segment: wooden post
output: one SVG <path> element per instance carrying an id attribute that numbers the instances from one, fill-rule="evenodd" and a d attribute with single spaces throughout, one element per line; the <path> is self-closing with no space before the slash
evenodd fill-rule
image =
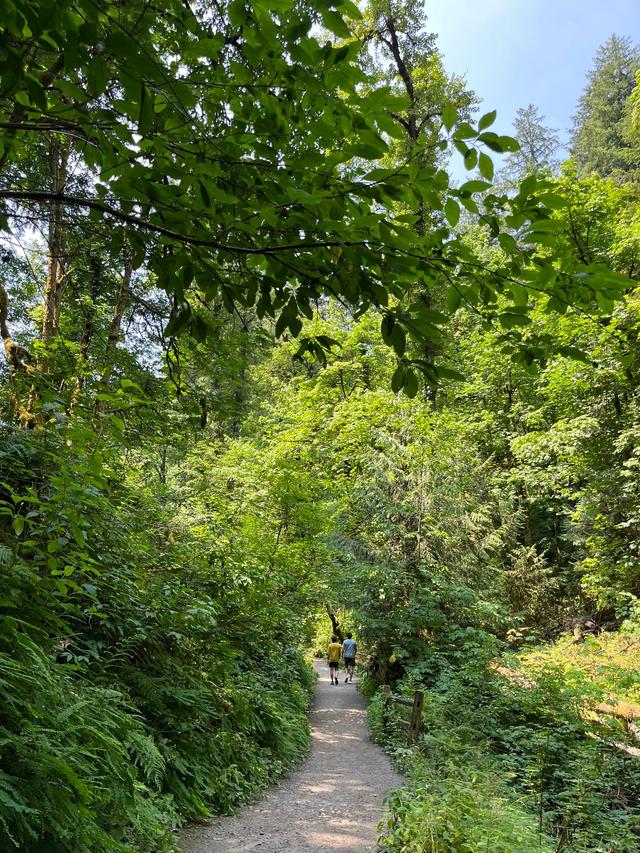
<path id="1" fill-rule="evenodd" d="M 382 709 L 382 720 L 383 732 L 387 732 L 389 724 L 389 716 L 388 714 L 390 698 L 390 693 L 391 693 L 389 685 L 383 685 Z"/>
<path id="2" fill-rule="evenodd" d="M 420 732 L 423 702 L 424 700 L 424 695 L 422 691 L 416 691 L 413 704 L 408 740 L 409 745 L 414 745 L 416 742 Z"/>

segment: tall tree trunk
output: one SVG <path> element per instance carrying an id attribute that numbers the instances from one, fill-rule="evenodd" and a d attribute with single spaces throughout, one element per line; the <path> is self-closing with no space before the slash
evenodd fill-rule
<path id="1" fill-rule="evenodd" d="M 42 323 L 41 338 L 45 345 L 50 344 L 59 328 L 62 299 L 63 274 L 64 236 L 63 206 L 61 202 L 53 201 L 49 209 L 48 232 L 48 264 L 44 298 L 44 314 Z M 49 155 L 52 193 L 63 193 L 68 172 L 68 162 L 70 150 L 70 140 L 51 136 Z M 37 421 L 35 413 L 40 393 L 36 376 L 31 388 L 27 402 L 21 414 L 23 426 L 31 428 L 35 426 Z M 44 356 L 39 359 L 33 374 L 47 374 L 49 367 L 49 357 L 45 350 Z"/>
<path id="2" fill-rule="evenodd" d="M 412 69 L 403 52 L 394 16 L 388 16 L 385 20 L 386 34 L 380 36 L 390 51 L 395 65 L 409 101 L 406 119 L 397 116 L 407 135 L 408 151 L 411 159 L 415 159 L 415 151 L 419 149 L 421 125 L 418 120 L 418 112 L 420 108 L 419 97 L 417 93 Z M 414 227 L 418 237 L 424 237 L 429 223 L 429 215 L 425 203 L 421 201 L 416 212 L 419 218 Z M 433 298 L 428 284 L 423 278 L 417 282 L 418 290 L 418 297 L 428 310 L 433 307 Z M 434 363 L 439 348 L 432 340 L 428 339 L 423 342 L 422 358 L 430 365 Z M 434 408 L 436 404 L 436 389 L 425 383 L 424 390 L 425 398 Z M 423 156 L 420 155 L 417 162 L 423 162 Z M 429 165 L 429 161 L 422 164 Z"/>
<path id="3" fill-rule="evenodd" d="M 44 313 L 42 329 L 42 342 L 49 344 L 57 332 L 59 327 L 62 298 L 64 241 L 63 207 L 60 202 L 54 201 L 50 207 L 48 230 L 48 266 L 44 300 Z M 52 192 L 57 194 L 64 191 L 68 173 L 69 141 L 53 137 L 50 149 L 50 162 L 52 185 Z"/>

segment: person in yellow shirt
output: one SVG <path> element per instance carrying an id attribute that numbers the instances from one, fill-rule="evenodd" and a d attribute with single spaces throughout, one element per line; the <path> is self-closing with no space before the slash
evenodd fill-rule
<path id="1" fill-rule="evenodd" d="M 331 641 L 328 647 L 327 655 L 329 666 L 331 680 L 331 684 L 338 685 L 338 671 L 342 648 L 336 636 L 332 636 Z"/>

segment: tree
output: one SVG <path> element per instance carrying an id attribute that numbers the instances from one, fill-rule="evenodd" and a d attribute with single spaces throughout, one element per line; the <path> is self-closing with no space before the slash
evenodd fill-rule
<path id="1" fill-rule="evenodd" d="M 131 272 L 143 268 L 173 302 L 167 337 L 189 332 L 198 339 L 214 333 L 194 304 L 219 300 L 230 314 L 247 309 L 273 321 L 275 334 L 300 335 L 304 317 L 311 317 L 320 298 L 333 295 L 360 312 L 372 305 L 382 314 L 384 339 L 405 359 L 407 335 L 422 343 L 439 339 L 446 315 L 425 317 L 425 304 L 413 300 L 416 281 L 439 290 L 443 284 L 482 309 L 481 288 L 488 294 L 504 290 L 504 280 L 541 278 L 543 288 L 559 286 L 574 300 L 592 303 L 593 287 L 613 287 L 596 270 L 556 283 L 551 262 L 530 243 L 528 250 L 512 249 L 508 271 L 489 268 L 451 233 L 462 207 L 479 216 L 483 203 L 476 195 L 489 189 L 493 166 L 488 151 L 512 150 L 516 143 L 489 130 L 495 115 L 489 112 L 474 128 L 457 107 L 470 102 L 458 83 L 448 84 L 417 21 L 417 9 L 374 12 L 386 29 L 375 31 L 394 57 L 404 91 L 363 76 L 360 51 L 349 22 L 362 14 L 350 0 L 338 0 L 332 5 L 312 0 L 299 7 L 283 0 L 277 12 L 259 1 L 249 9 L 240 0 L 194 8 L 178 0 L 163 0 L 152 7 L 141 0 L 127 4 L 64 1 L 53 6 L 30 0 L 8 3 L 5 19 L 5 51 L 0 56 L 1 197 L 5 227 L 38 223 L 49 228 L 49 259 L 42 335 L 45 345 L 51 342 L 64 296 L 68 222 L 92 242 L 98 230 Z M 492 201 L 489 220 L 496 231 L 510 229 L 509 216 L 524 224 L 549 219 L 549 211 L 532 184 L 511 199 Z M 485 178 L 452 187 L 446 172 L 433 166 L 433 147 L 458 149 L 471 169 L 478 163 Z M 430 359 L 407 357 L 396 383 L 415 394 L 421 370 L 433 384 L 439 376 Z M 46 183 L 20 164 L 29 145 L 47 152 L 49 171 Z M 407 126 L 411 145 L 389 169 L 382 165 L 394 139 L 403 138 Z M 436 221 L 437 227 L 408 229 L 407 216 Z M 331 34 L 323 42 L 317 36 L 321 22 Z M 430 51 L 424 63 L 416 53 L 421 46 Z M 45 374 L 52 362 L 43 356 L 40 366 Z M 123 299 L 114 294 L 114 317 Z"/>
<path id="2" fill-rule="evenodd" d="M 477 100 L 473 92 L 467 90 L 463 80 L 456 76 L 448 77 L 436 44 L 436 36 L 426 30 L 422 5 L 414 0 L 399 3 L 394 0 L 370 0 L 358 25 L 357 32 L 366 49 L 363 53 L 363 65 L 377 85 L 383 82 L 406 101 L 406 107 L 391 114 L 403 131 L 395 137 L 383 163 L 392 167 L 400 162 L 413 163 L 422 170 L 433 169 L 445 160 L 447 147 L 442 138 L 443 110 L 457 111 L 458 117 L 468 119 Z M 428 202 L 422 195 L 407 194 L 406 198 L 397 200 L 397 209 L 402 214 L 412 217 L 412 224 L 418 238 L 439 226 L 443 219 L 442 211 Z M 441 301 L 447 285 L 444 278 L 430 281 L 423 275 L 417 274 L 411 297 L 428 313 Z M 430 335 L 418 352 L 425 371 L 432 371 L 439 348 L 438 336 Z M 404 372 L 401 352 L 396 383 L 404 382 L 404 387 L 412 388 L 414 384 L 409 374 Z M 431 398 L 436 393 L 431 381 L 424 389 Z M 477 151 L 469 148 L 468 157 L 478 159 Z M 456 202 L 451 202 L 447 211 L 460 210 Z M 483 163 L 491 163 L 489 156 L 483 153 Z M 489 174 L 493 175 L 492 165 Z"/>
<path id="3" fill-rule="evenodd" d="M 635 84 L 636 73 L 640 65 L 640 52 L 629 38 L 620 38 L 614 34 L 597 52 L 585 89 L 579 101 L 578 110 L 574 119 L 571 144 L 571 153 L 581 174 L 597 173 L 602 176 L 608 176 L 617 171 L 626 171 L 634 167 L 633 149 L 627 138 L 629 99 Z"/>
<path id="4" fill-rule="evenodd" d="M 557 170 L 558 162 L 557 155 L 561 144 L 557 130 L 547 127 L 544 123 L 544 118 L 535 105 L 531 104 L 527 107 L 518 109 L 514 121 L 514 136 L 519 144 L 519 151 L 509 153 L 502 173 L 512 182 L 518 182 L 530 174 L 549 173 L 553 174 Z"/>
<path id="5" fill-rule="evenodd" d="M 404 108 L 392 114 L 404 131 L 390 153 L 397 161 L 418 153 L 422 165 L 435 164 L 442 156 L 441 137 L 443 108 L 447 105 L 456 109 L 461 117 L 468 119 L 477 101 L 475 94 L 467 88 L 464 80 L 460 76 L 446 74 L 436 41 L 437 37 L 426 29 L 423 6 L 415 0 L 400 2 L 396 0 L 370 0 L 363 12 L 363 19 L 356 24 L 356 33 L 364 46 L 363 65 L 370 79 L 388 86 L 407 101 Z M 423 142 L 417 151 L 419 141 Z"/>

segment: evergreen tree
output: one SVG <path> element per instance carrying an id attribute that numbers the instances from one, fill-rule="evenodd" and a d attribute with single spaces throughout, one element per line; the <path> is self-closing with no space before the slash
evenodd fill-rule
<path id="1" fill-rule="evenodd" d="M 525 108 L 518 109 L 513 123 L 514 129 L 514 135 L 520 146 L 520 151 L 512 152 L 508 155 L 504 172 L 508 179 L 519 181 L 528 175 L 543 172 L 553 172 L 557 169 L 558 161 L 557 155 L 561 144 L 557 130 L 546 126 L 544 122 L 544 117 L 535 105 L 530 104 Z"/>
<path id="2" fill-rule="evenodd" d="M 640 66 L 640 52 L 629 38 L 621 38 L 614 35 L 598 50 L 586 87 L 580 99 L 577 113 L 574 119 L 571 152 L 582 174 L 596 173 L 606 177 L 619 169 L 625 171 L 634 167 L 634 151 L 628 140 L 627 127 L 628 123 L 629 97 L 634 89 L 636 72 Z"/>

